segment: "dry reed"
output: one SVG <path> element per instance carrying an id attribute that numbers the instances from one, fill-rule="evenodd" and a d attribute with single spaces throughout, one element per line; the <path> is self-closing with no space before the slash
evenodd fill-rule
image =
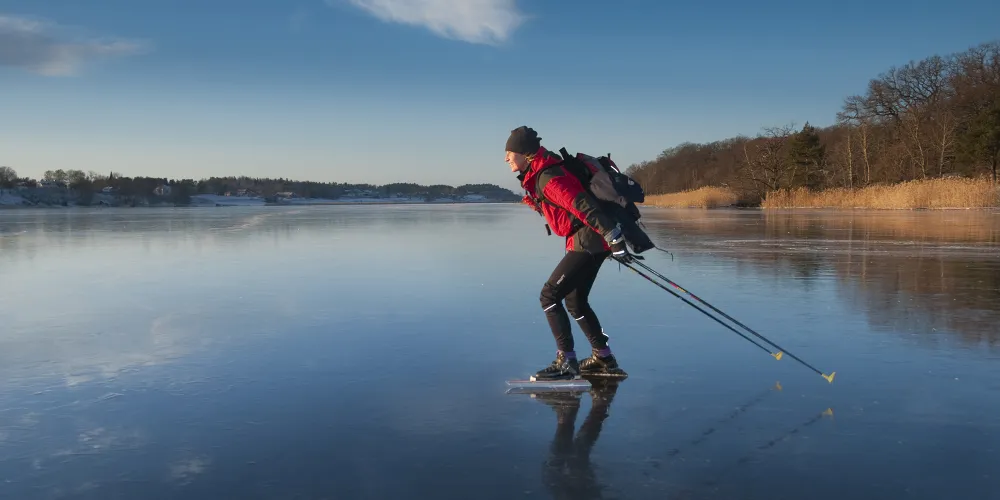
<path id="1" fill-rule="evenodd" d="M 856 208 L 879 209 L 946 209 L 1000 207 L 1000 192 L 989 178 L 983 177 L 974 179 L 953 177 L 937 179 L 916 180 L 890 185 L 875 185 L 853 190 L 842 188 L 830 189 L 816 192 L 801 188 L 793 190 L 780 190 L 767 193 L 761 204 L 761 208 Z"/>
<path id="2" fill-rule="evenodd" d="M 647 196 L 643 204 L 658 207 L 683 208 L 712 208 L 730 206 L 738 202 L 739 198 L 735 192 L 728 188 L 708 186 L 696 189 L 673 193 L 654 195 Z"/>

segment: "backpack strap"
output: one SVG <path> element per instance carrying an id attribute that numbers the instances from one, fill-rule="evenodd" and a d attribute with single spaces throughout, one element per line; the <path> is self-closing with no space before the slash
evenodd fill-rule
<path id="1" fill-rule="evenodd" d="M 561 156 L 562 156 L 564 162 L 567 161 L 571 160 L 573 157 L 570 155 L 565 147 L 561 147 L 559 151 Z"/>
<path id="2" fill-rule="evenodd" d="M 564 147 L 559 150 L 564 160 L 546 166 L 539 170 L 535 179 L 535 191 L 537 194 L 536 198 L 537 202 L 544 202 L 558 207 L 567 211 L 572 220 L 570 228 L 570 235 L 575 234 L 586 225 L 567 209 L 556 204 L 548 200 L 544 197 L 543 191 L 538 184 L 541 179 L 541 172 L 557 166 L 561 166 L 565 167 L 567 162 L 575 160 L 575 158 L 571 157 Z M 546 223 L 546 230 L 551 236 L 551 230 Z M 586 185 L 581 181 L 585 190 L 589 190 Z M 574 172 L 569 172 L 572 176 Z"/>

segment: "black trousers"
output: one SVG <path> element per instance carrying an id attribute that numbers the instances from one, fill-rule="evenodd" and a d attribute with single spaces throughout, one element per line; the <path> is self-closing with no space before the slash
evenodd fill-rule
<path id="1" fill-rule="evenodd" d="M 611 252 L 595 254 L 582 251 L 568 251 L 558 264 L 542 288 L 540 296 L 540 302 L 555 339 L 558 350 L 565 351 L 574 351 L 574 343 L 569 318 L 569 314 L 576 320 L 594 350 L 608 347 L 608 338 L 604 333 L 599 321 L 588 300 L 590 292 L 600 268 Z M 565 309 L 561 303 L 565 300 Z"/>

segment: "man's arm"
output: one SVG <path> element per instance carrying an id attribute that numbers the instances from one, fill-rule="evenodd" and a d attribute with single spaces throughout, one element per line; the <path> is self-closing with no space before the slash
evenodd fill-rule
<path id="1" fill-rule="evenodd" d="M 596 200 L 583 189 L 578 180 L 568 175 L 555 175 L 548 179 L 542 188 L 542 192 L 545 198 L 568 211 L 586 225 L 603 236 L 609 244 L 621 239 L 621 229 L 615 221 L 600 209 Z"/>

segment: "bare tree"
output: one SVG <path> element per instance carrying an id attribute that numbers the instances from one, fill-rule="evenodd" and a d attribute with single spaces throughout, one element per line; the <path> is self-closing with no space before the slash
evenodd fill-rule
<path id="1" fill-rule="evenodd" d="M 753 140 L 742 144 L 743 155 L 738 164 L 738 174 L 741 179 L 749 184 L 754 192 L 761 193 L 790 187 L 796 173 L 797 164 L 789 160 L 786 147 L 794 129 L 789 125 L 767 128 Z"/>
<path id="2" fill-rule="evenodd" d="M 946 163 L 951 158 L 957 122 L 950 106 L 954 93 L 950 80 L 956 67 L 954 59 L 934 56 L 923 60 L 892 68 L 870 82 L 865 96 L 852 96 L 847 99 L 840 116 L 854 122 L 872 122 L 895 128 L 897 138 L 905 150 L 912 167 L 923 178 L 927 178 L 929 165 L 932 161 L 936 164 L 939 175 L 944 173 Z"/>
<path id="3" fill-rule="evenodd" d="M 872 181 L 872 165 L 875 154 L 871 131 L 876 121 L 875 115 L 867 111 L 863 97 L 855 95 L 846 98 L 842 110 L 837 115 L 838 122 L 847 125 L 849 132 L 846 137 L 857 136 L 857 146 L 860 157 L 863 174 L 861 185 L 869 185 Z"/>
<path id="4" fill-rule="evenodd" d="M 852 127 L 848 125 L 840 129 L 841 135 L 837 140 L 833 140 L 827 161 L 827 165 L 829 172 L 826 182 L 831 185 L 838 185 L 849 188 L 854 188 L 855 168 L 855 149 L 853 138 L 854 131 Z"/>

